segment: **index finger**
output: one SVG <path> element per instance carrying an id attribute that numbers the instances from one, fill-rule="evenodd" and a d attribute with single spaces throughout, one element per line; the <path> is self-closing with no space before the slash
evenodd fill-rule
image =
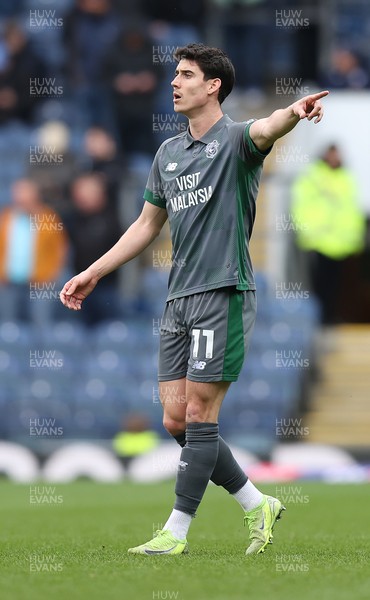
<path id="1" fill-rule="evenodd" d="M 328 95 L 329 93 L 329 91 L 327 89 L 326 91 L 322 91 L 315 94 L 313 94 L 309 96 L 310 100 L 311 100 L 315 101 Z"/>

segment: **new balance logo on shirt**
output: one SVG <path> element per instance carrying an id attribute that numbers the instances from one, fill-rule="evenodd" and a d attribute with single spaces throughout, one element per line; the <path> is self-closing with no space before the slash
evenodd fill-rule
<path id="1" fill-rule="evenodd" d="M 176 168 L 178 164 L 179 163 L 173 162 L 172 163 L 168 163 L 165 169 L 165 171 L 170 172 L 174 171 Z"/>

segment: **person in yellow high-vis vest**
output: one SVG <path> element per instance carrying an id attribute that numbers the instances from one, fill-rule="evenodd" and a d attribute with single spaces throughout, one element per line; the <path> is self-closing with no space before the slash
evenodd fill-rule
<path id="1" fill-rule="evenodd" d="M 114 451 L 120 459 L 124 467 L 127 468 L 135 457 L 142 455 L 156 448 L 160 443 L 161 439 L 158 433 L 150 428 L 149 421 L 147 417 L 143 414 L 137 413 L 133 413 L 127 417 L 123 430 L 117 433 L 114 437 L 112 443 Z"/>
<path id="2" fill-rule="evenodd" d="M 355 179 L 349 170 L 343 166 L 339 150 L 336 145 L 329 145 L 321 159 L 317 160 L 308 170 L 297 178 L 292 188 L 292 217 L 294 221 L 297 245 L 303 251 L 308 253 L 308 269 L 313 291 L 321 303 L 323 324 L 329 324 L 336 321 L 336 301 L 339 289 L 343 264 L 346 258 L 361 251 L 364 247 L 365 229 L 365 219 L 358 205 L 358 192 Z"/>

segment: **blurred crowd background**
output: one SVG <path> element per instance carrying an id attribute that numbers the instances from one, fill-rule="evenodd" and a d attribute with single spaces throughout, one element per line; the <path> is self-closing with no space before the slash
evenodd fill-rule
<path id="1" fill-rule="evenodd" d="M 370 4 L 363 0 L 15 0 L 0 3 L 0 362 L 1 376 L 0 405 L 6 417 L 1 419 L 0 437 L 33 446 L 36 442 L 30 435 L 30 419 L 53 418 L 63 429 L 65 438 L 109 439 L 116 434 L 123 418 L 132 419 L 136 412 L 163 436 L 155 379 L 159 321 L 165 297 L 171 254 L 167 228 L 153 247 L 123 269 L 103 279 L 78 315 L 64 309 L 57 298 L 65 279 L 82 270 L 112 246 L 141 211 L 143 191 L 155 151 L 163 140 L 186 129 L 186 119 L 173 113 L 170 83 L 176 66 L 171 56 L 176 46 L 198 41 L 222 47 L 230 56 L 236 68 L 236 88 L 224 108 L 236 120 L 268 115 L 273 109 L 293 102 L 303 90 L 329 89 L 332 95 L 350 93 L 370 101 Z M 333 138 L 319 154 L 301 162 L 288 179 L 288 208 L 282 219 L 290 244 L 283 258 L 285 278 L 278 285 L 267 275 L 277 266 L 268 254 L 269 230 L 263 226 L 263 208 L 256 225 L 254 253 L 260 308 L 252 352 L 237 388 L 230 393 L 229 409 L 223 417 L 225 432 L 243 446 L 264 455 L 282 438 L 277 433 L 277 420 L 301 417 L 312 409 L 313 388 L 328 375 L 321 360 L 334 349 L 338 371 L 351 369 L 337 347 L 348 348 L 349 339 L 361 364 L 369 357 L 370 273 L 368 211 L 350 167 L 343 160 L 344 147 Z M 329 419 L 333 404 L 313 429 L 325 431 L 316 440 L 362 450 L 367 447 L 365 432 L 348 437 Z M 287 178 L 276 159 L 266 164 L 266 181 Z M 355 406 L 359 428 L 368 422 L 367 404 Z M 362 131 L 348 128 L 347 143 L 355 150 Z M 369 383 L 361 370 L 364 399 Z M 338 131 L 351 117 L 349 106 Z M 260 203 L 268 194 L 262 185 Z"/>
<path id="2" fill-rule="evenodd" d="M 153 156 L 161 141 L 184 130 L 186 120 L 173 113 L 170 83 L 176 66 L 171 55 L 175 47 L 195 40 L 223 46 L 235 64 L 237 81 L 230 113 L 239 112 L 242 118 L 266 113 L 280 100 L 277 89 L 287 90 L 282 100 L 286 104 L 294 99 L 288 95 L 288 88 L 323 88 L 362 91 L 370 88 L 369 6 L 365 1 L 297 2 L 273 0 L 204 0 L 148 1 L 90 0 L 19 0 L 0 4 L 0 204 L 4 220 L 12 209 L 30 211 L 44 207 L 50 218 L 62 220 L 60 235 L 49 231 L 54 250 L 36 252 L 19 272 L 10 259 L 1 266 L 1 280 L 4 285 L 48 281 L 62 282 L 68 272 L 81 271 L 113 244 L 141 210 L 143 190 Z M 141 259 L 138 267 L 110 275 L 95 294 L 94 306 L 88 307 L 84 316 L 92 323 L 121 314 L 122 308 L 145 310 L 145 297 L 138 269 L 146 267 L 148 261 Z M 7 297 L 2 304 L 1 318 L 20 316 L 26 311 L 15 300 L 23 291 L 3 290 Z M 23 254 L 28 254 L 32 241 L 23 239 Z M 43 322 L 48 309 L 44 306 L 42 312 Z M 3 225 L 1 236 L 6 235 L 7 226 Z M 25 262 L 20 255 L 12 261 Z M 116 295 L 121 281 L 121 294 Z"/>

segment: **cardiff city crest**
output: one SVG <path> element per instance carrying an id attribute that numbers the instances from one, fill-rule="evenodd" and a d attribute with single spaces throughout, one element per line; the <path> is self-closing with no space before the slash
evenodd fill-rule
<path id="1" fill-rule="evenodd" d="M 213 157 L 217 154 L 220 143 L 216 140 L 211 141 L 213 142 L 208 143 L 205 149 L 205 151 L 207 158 L 215 158 Z"/>

